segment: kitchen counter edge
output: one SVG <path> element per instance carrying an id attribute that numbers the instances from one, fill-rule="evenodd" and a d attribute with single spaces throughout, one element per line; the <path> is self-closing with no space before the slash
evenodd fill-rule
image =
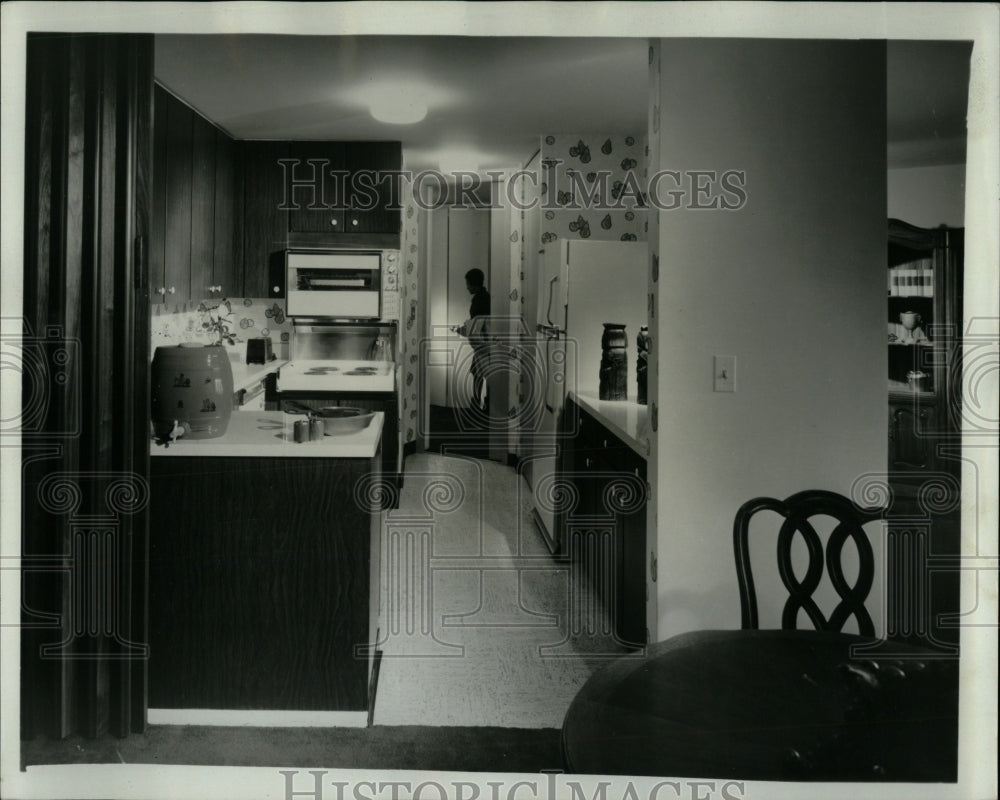
<path id="1" fill-rule="evenodd" d="M 280 458 L 373 458 L 378 451 L 385 417 L 384 412 L 376 412 L 367 427 L 354 433 L 332 436 L 325 436 L 322 440 L 296 443 L 293 437 L 294 421 L 306 418 L 302 415 L 285 414 L 279 411 L 234 411 L 225 434 L 220 437 L 205 439 L 177 440 L 167 446 L 150 442 L 150 455 L 155 457 L 245 457 Z"/>
<path id="2" fill-rule="evenodd" d="M 623 441 L 638 455 L 644 459 L 648 458 L 649 452 L 648 407 L 632 401 L 601 401 L 598 396 L 586 392 L 570 391 L 567 395 L 582 408 L 592 415 Z"/>

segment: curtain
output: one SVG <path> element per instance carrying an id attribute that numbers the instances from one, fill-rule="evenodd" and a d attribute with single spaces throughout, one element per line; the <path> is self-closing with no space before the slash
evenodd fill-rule
<path id="1" fill-rule="evenodd" d="M 26 99 L 24 301 L 21 339 L 22 409 L 19 432 L 22 449 L 22 737 L 111 734 L 124 736 L 145 728 L 145 634 L 148 473 L 148 290 L 142 249 L 149 226 L 152 113 L 152 35 L 77 35 L 45 33 L 28 35 Z"/>

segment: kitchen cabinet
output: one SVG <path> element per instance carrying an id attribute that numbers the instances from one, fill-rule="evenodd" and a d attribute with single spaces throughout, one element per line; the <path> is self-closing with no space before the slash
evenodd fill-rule
<path id="1" fill-rule="evenodd" d="M 214 253 L 210 295 L 215 298 L 243 296 L 243 171 L 239 158 L 238 143 L 220 130 L 215 129 L 215 143 L 214 230 L 213 243 Z"/>
<path id="2" fill-rule="evenodd" d="M 279 141 L 243 141 L 242 145 L 244 190 L 243 195 L 243 273 L 244 297 L 284 297 L 284 251 L 287 247 L 288 211 L 280 209 L 284 202 L 284 170 L 280 162 L 288 157 L 290 143 Z"/>
<path id="3" fill-rule="evenodd" d="M 349 183 L 349 177 L 343 174 L 337 175 L 331 174 L 346 172 L 345 145 L 339 142 L 292 142 L 287 155 L 291 162 L 288 166 L 289 173 L 282 175 L 287 182 L 291 178 L 294 182 L 288 187 L 290 206 L 298 206 L 288 213 L 288 224 L 290 232 L 339 234 L 344 232 L 346 189 Z M 311 187 L 302 183 L 313 180 Z"/>
<path id="4" fill-rule="evenodd" d="M 888 220 L 888 296 L 889 464 L 890 481 L 901 496 L 916 495 L 920 485 L 933 473 L 952 474 L 957 491 L 959 459 L 945 456 L 948 448 L 958 448 L 961 393 L 961 295 L 963 251 L 963 230 L 947 228 L 921 229 L 896 220 Z"/>
<path id="5" fill-rule="evenodd" d="M 182 302 L 190 298 L 191 280 L 190 261 L 191 257 L 192 145 L 194 111 L 164 91 L 158 90 L 156 108 L 165 112 L 165 162 L 161 173 L 154 172 L 154 183 L 161 174 L 165 185 L 163 278 L 160 284 L 153 282 L 154 291 L 160 294 L 163 302 Z"/>
<path id="6" fill-rule="evenodd" d="M 381 514 L 358 505 L 355 493 L 357 482 L 378 469 L 378 458 L 249 457 L 174 456 L 151 457 L 150 555 L 149 706 L 156 709 L 244 709 L 369 711 L 374 688 L 373 661 L 377 630 Z"/>
<path id="7" fill-rule="evenodd" d="M 401 221 L 397 182 L 387 179 L 376 182 L 373 176 L 360 174 L 401 170 L 401 142 L 290 142 L 288 154 L 290 171 L 287 177 L 293 177 L 296 183 L 287 189 L 298 208 L 288 212 L 288 229 L 290 233 L 340 235 L 348 237 L 359 234 L 399 234 Z M 312 186 L 300 184 L 312 180 Z M 323 171 L 319 176 L 314 170 Z"/>
<path id="8" fill-rule="evenodd" d="M 283 391 L 278 393 L 280 406 L 284 410 L 283 401 L 291 401 L 315 409 L 333 406 L 353 407 L 384 412 L 385 416 L 382 433 L 381 458 L 381 474 L 392 481 L 396 488 L 394 501 L 385 504 L 383 509 L 398 508 L 398 499 L 403 477 L 398 467 L 399 451 L 399 406 L 397 394 L 393 392 L 305 392 Z"/>
<path id="9" fill-rule="evenodd" d="M 182 303 L 188 300 L 215 299 L 242 294 L 242 173 L 238 168 L 238 155 L 234 141 L 210 122 L 160 86 L 156 86 L 154 93 L 154 147 L 153 200 L 149 257 L 150 294 L 152 303 Z"/>
<path id="10" fill-rule="evenodd" d="M 560 538 L 560 553 L 569 558 L 574 578 L 587 581 L 606 607 L 616 638 L 627 645 L 643 645 L 647 640 L 645 602 L 645 561 L 646 527 L 645 511 L 647 495 L 645 459 L 603 425 L 599 419 L 568 398 L 562 417 L 561 430 L 567 437 L 560 448 L 559 470 L 572 485 L 575 504 L 556 515 L 556 529 Z"/>

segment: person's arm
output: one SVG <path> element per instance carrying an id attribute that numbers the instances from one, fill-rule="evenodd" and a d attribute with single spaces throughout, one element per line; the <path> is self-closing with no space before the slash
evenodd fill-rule
<path id="1" fill-rule="evenodd" d="M 487 324 L 491 311 L 491 299 L 489 293 L 484 291 L 473 296 L 470 308 L 470 319 L 464 327 L 472 344 L 477 345 L 487 344 Z"/>

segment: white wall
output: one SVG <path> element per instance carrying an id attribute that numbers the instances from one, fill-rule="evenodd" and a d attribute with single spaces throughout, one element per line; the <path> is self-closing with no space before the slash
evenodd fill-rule
<path id="1" fill-rule="evenodd" d="M 885 52 L 882 43 L 866 42 L 662 39 L 660 45 L 658 156 L 661 169 L 745 169 L 748 204 L 740 211 L 666 210 L 659 213 L 659 292 L 654 348 L 658 354 L 658 639 L 686 630 L 739 627 L 739 603 L 731 543 L 733 518 L 740 504 L 760 494 L 783 498 L 802 489 L 823 488 L 850 495 L 853 481 L 863 473 L 884 471 L 887 455 L 886 363 L 884 315 L 886 236 Z M 736 394 L 712 392 L 713 354 L 737 356 Z M 763 618 L 785 595 L 758 585 Z M 880 581 L 869 604 L 880 627 Z M 770 541 L 755 562 L 775 560 Z"/>
<path id="2" fill-rule="evenodd" d="M 921 227 L 937 227 L 943 224 L 952 227 L 964 227 L 965 163 L 889 169 L 887 173 L 887 190 L 888 216 Z"/>

